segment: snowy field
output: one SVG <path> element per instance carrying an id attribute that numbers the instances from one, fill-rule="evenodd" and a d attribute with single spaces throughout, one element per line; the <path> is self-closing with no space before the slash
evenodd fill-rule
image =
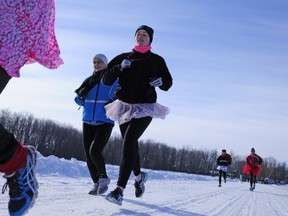
<path id="1" fill-rule="evenodd" d="M 74 160 L 69 160 L 59 159 L 53 156 L 47 157 L 39 156 L 38 165 L 39 196 L 34 207 L 26 215 L 33 216 L 114 216 L 126 215 L 135 216 L 163 216 L 167 215 L 184 216 L 210 216 L 214 215 L 229 216 L 235 215 L 240 216 L 288 216 L 288 186 L 265 185 L 257 184 L 254 192 L 249 191 L 249 184 L 229 179 L 220 189 L 218 186 L 218 181 L 217 177 L 210 177 L 169 172 L 148 170 L 143 170 L 148 173 L 149 178 L 145 185 L 147 190 L 142 198 L 136 198 L 134 195 L 133 178 L 131 178 L 124 192 L 124 198 L 122 206 L 118 206 L 105 200 L 104 196 L 96 196 L 88 195 L 88 191 L 92 188 L 92 185 L 85 163 Z M 111 180 L 109 191 L 115 188 L 118 171 L 118 167 L 108 165 L 107 170 Z M 4 216 L 8 215 L 7 207 L 8 197 L 8 191 L 0 198 L 0 216 Z M 4 184 L 4 179 L 1 179 L 0 183 Z"/>

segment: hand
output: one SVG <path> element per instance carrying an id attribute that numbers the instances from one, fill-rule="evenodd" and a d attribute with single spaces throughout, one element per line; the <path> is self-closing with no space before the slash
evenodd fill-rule
<path id="1" fill-rule="evenodd" d="M 162 78 L 161 77 L 157 77 L 155 78 L 150 81 L 150 85 L 154 87 L 158 87 L 162 85 L 163 83 Z"/>
<path id="2" fill-rule="evenodd" d="M 125 68 L 129 68 L 131 65 L 131 61 L 127 59 L 125 59 L 121 62 L 120 67 L 120 68 L 122 72 Z"/>

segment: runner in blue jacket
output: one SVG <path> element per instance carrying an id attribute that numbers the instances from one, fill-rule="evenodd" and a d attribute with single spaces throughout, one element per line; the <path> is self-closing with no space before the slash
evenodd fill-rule
<path id="1" fill-rule="evenodd" d="M 98 54 L 93 57 L 94 70 L 93 74 L 84 81 L 79 88 L 75 90 L 76 95 L 75 101 L 79 106 L 83 106 L 83 113 L 82 117 L 83 125 L 83 141 L 87 164 L 91 177 L 94 183 L 93 189 L 88 194 L 95 195 L 99 195 L 104 193 L 107 191 L 110 180 L 106 173 L 105 160 L 102 154 L 102 152 L 108 141 L 111 135 L 114 123 L 111 119 L 107 118 L 104 106 L 111 102 L 115 99 L 114 93 L 117 86 L 118 80 L 117 80 L 111 85 L 104 85 L 101 81 L 101 77 L 103 70 L 107 67 L 108 61 L 105 55 L 101 54 Z"/>

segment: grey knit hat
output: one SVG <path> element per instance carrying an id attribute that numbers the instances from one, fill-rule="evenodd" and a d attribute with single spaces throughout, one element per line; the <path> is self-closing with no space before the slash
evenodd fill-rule
<path id="1" fill-rule="evenodd" d="M 93 59 L 96 58 L 97 58 L 101 59 L 104 63 L 106 66 L 108 64 L 108 60 L 106 56 L 103 54 L 96 54 Z"/>

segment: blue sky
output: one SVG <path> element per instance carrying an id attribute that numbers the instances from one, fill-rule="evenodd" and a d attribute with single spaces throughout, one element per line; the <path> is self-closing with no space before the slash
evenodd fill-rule
<path id="1" fill-rule="evenodd" d="M 158 102 L 169 107 L 171 111 L 165 120 L 154 119 L 141 139 L 150 139 L 180 148 L 184 146 L 199 149 L 215 149 L 219 151 L 223 148 L 245 157 L 253 146 L 262 157 L 272 156 L 278 160 L 287 162 L 288 138 L 288 2 L 284 0 L 240 0 L 236 1 L 222 0 L 217 1 L 189 0 L 147 0 L 142 2 L 129 0 L 118 1 L 114 0 L 100 1 L 88 0 L 80 2 L 73 2 L 66 0 L 56 0 L 56 15 L 55 30 L 64 64 L 56 70 L 51 71 L 38 64 L 27 65 L 21 71 L 21 78 L 14 78 L 2 94 L 0 108 L 8 108 L 12 111 L 25 111 L 33 114 L 37 117 L 49 119 L 68 124 L 80 129 L 82 112 L 74 102 L 74 91 L 86 77 L 92 73 L 92 57 L 97 53 L 104 53 L 110 61 L 115 55 L 132 50 L 135 30 L 140 24 L 146 24 L 152 27 L 155 32 L 151 50 L 164 57 L 173 77 L 174 84 L 168 92 L 158 91 Z M 117 123 L 113 133 L 119 133 Z"/>

